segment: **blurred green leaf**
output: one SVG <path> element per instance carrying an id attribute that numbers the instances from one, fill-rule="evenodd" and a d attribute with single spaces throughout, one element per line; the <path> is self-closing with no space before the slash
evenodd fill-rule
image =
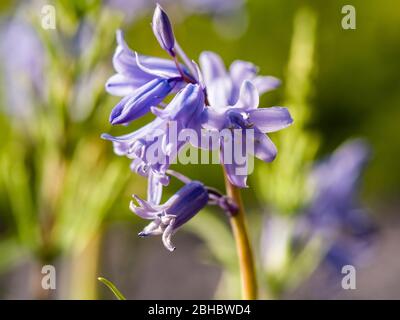
<path id="1" fill-rule="evenodd" d="M 7 238 L 0 240 L 0 273 L 6 272 L 11 268 L 15 266 L 22 258 L 28 256 L 29 252 L 22 247 L 21 246 L 19 240 L 12 237 Z"/>

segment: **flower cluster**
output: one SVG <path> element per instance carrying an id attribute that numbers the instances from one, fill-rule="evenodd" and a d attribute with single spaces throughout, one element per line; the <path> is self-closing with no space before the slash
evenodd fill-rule
<path id="1" fill-rule="evenodd" d="M 258 108 L 259 95 L 275 88 L 279 85 L 279 80 L 273 77 L 258 75 L 257 67 L 248 61 L 234 61 L 227 72 L 220 56 L 211 52 L 203 52 L 200 56 L 200 68 L 195 62 L 190 60 L 176 42 L 171 24 L 167 15 L 159 5 L 155 9 L 152 24 L 153 32 L 160 45 L 170 56 L 171 60 L 141 55 L 130 49 L 124 40 L 122 32 L 117 31 L 117 41 L 118 45 L 113 58 L 113 64 L 117 73 L 106 82 L 106 90 L 111 94 L 123 97 L 121 101 L 114 107 L 110 115 L 110 123 L 114 125 L 126 125 L 150 112 L 155 116 L 154 120 L 138 130 L 125 135 L 116 137 L 106 134 L 101 137 L 113 142 L 115 153 L 132 159 L 131 170 L 148 178 L 148 198 L 146 202 L 135 196 L 140 206 L 131 205 L 131 210 L 143 218 L 154 221 L 140 233 L 141 236 L 163 234 L 163 240 L 166 247 L 171 250 L 170 236 L 179 227 L 209 203 L 217 204 L 226 210 L 233 210 L 225 196 L 211 191 L 200 183 L 183 179 L 186 185 L 163 205 L 159 205 L 162 194 L 162 188 L 169 183 L 170 166 L 184 147 L 189 144 L 200 148 L 199 139 L 212 131 L 228 130 L 234 134 L 233 139 L 219 138 L 217 146 L 220 150 L 220 159 L 230 182 L 237 187 L 246 187 L 247 171 L 247 161 L 240 163 L 226 160 L 226 154 L 230 154 L 235 144 L 240 144 L 247 152 L 246 144 L 253 144 L 252 154 L 263 161 L 270 162 L 275 158 L 277 151 L 275 146 L 265 134 L 285 128 L 293 122 L 287 109 L 282 107 Z M 179 131 L 191 130 L 197 133 L 197 138 L 178 141 L 172 138 L 171 130 L 173 126 Z M 163 102 L 174 94 L 169 103 Z M 249 158 L 246 151 L 245 159 Z"/>

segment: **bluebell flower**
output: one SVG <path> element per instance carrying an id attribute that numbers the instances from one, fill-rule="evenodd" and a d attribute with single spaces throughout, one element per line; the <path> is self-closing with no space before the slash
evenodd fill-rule
<path id="1" fill-rule="evenodd" d="M 322 236 L 328 247 L 326 260 L 340 272 L 343 265 L 352 263 L 357 261 L 371 244 L 375 234 L 376 229 L 374 224 L 369 217 L 365 209 L 361 206 L 358 194 L 362 175 L 370 154 L 369 146 L 363 140 L 357 139 L 345 143 L 330 156 L 315 166 L 312 172 L 311 181 L 314 192 L 311 203 L 306 211 L 306 219 L 304 228 L 310 233 Z"/>
<path id="2" fill-rule="evenodd" d="M 151 107 L 159 105 L 170 93 L 174 93 L 180 90 L 186 83 L 188 78 L 194 82 L 193 78 L 183 65 L 179 65 L 180 71 L 174 61 L 154 57 L 142 56 L 130 49 L 124 41 L 122 31 L 117 31 L 117 41 L 118 45 L 113 58 L 113 64 L 117 74 L 113 75 L 106 83 L 106 90 L 111 94 L 124 97 L 115 107 L 111 113 L 109 121 L 113 124 L 127 124 L 149 112 Z"/>
<path id="3" fill-rule="evenodd" d="M 113 141 L 114 150 L 117 155 L 123 155 L 132 159 L 131 170 L 143 176 L 149 177 L 148 197 L 154 203 L 158 203 L 161 197 L 162 185 L 167 185 L 169 181 L 166 172 L 171 164 L 175 159 L 180 150 L 189 142 L 176 140 L 170 141 L 170 130 L 176 129 L 177 132 L 184 129 L 190 128 L 200 122 L 200 118 L 204 109 L 204 93 L 198 84 L 189 84 L 181 90 L 164 109 L 152 108 L 152 112 L 158 115 L 153 121 L 138 130 L 123 136 L 115 137 L 103 133 L 102 138 Z M 154 150 L 158 152 L 155 155 Z M 172 124 L 176 126 L 175 129 Z"/>
<path id="4" fill-rule="evenodd" d="M 271 76 L 262 76 L 258 75 L 258 69 L 253 63 L 245 61 L 239 60 L 234 61 L 231 65 L 228 73 L 220 56 L 213 52 L 207 51 L 201 53 L 199 60 L 201 69 L 204 79 L 205 85 L 207 89 L 207 96 L 210 106 L 217 109 L 221 108 L 225 109 L 236 104 L 238 100 L 241 86 L 245 80 L 250 80 L 257 89 L 259 95 L 261 95 L 276 88 L 280 85 L 280 80 Z"/>
<path id="5" fill-rule="evenodd" d="M 115 137 L 108 134 L 103 134 L 102 138 L 113 142 L 114 152 L 120 156 L 125 156 L 132 160 L 130 167 L 131 171 L 136 173 L 149 179 L 148 192 L 148 199 L 154 203 L 159 203 L 162 195 L 162 185 L 168 185 L 169 179 L 166 174 L 169 164 L 168 157 L 165 153 L 164 159 L 158 159 L 148 158 L 147 154 L 150 147 L 158 142 L 159 137 L 161 134 L 158 130 L 159 126 L 161 126 L 162 120 L 157 118 L 145 126 L 135 131 L 125 135 Z M 169 157 L 174 157 L 174 155 L 170 155 Z"/>
<path id="6" fill-rule="evenodd" d="M 238 129 L 241 134 L 239 142 L 234 137 L 231 139 L 220 139 L 221 147 L 221 162 L 224 166 L 228 177 L 231 183 L 239 187 L 246 187 L 247 173 L 247 161 L 243 164 L 239 164 L 233 158 L 231 162 L 225 160 L 225 149 L 234 150 L 234 145 L 241 142 L 242 150 L 249 150 L 245 144 L 252 143 L 254 148 L 249 149 L 256 157 L 266 162 L 270 162 L 275 159 L 277 152 L 276 147 L 266 134 L 267 133 L 278 131 L 291 125 L 293 121 L 287 108 L 281 107 L 262 108 L 258 109 L 259 101 L 259 92 L 254 84 L 250 80 L 245 80 L 242 84 L 239 95 L 234 105 L 223 105 L 222 102 L 215 107 L 211 103 L 210 107 L 205 109 L 203 117 L 204 127 L 213 130 L 233 129 Z M 212 88 L 213 82 L 206 89 Z M 239 173 L 239 166 L 244 169 Z M 232 89 L 226 92 L 233 92 Z M 223 102 L 228 103 L 229 99 Z M 204 81 L 213 81 L 211 79 Z M 248 137 L 251 132 L 252 136 Z"/>
<path id="7" fill-rule="evenodd" d="M 143 219 L 152 220 L 152 222 L 141 231 L 138 235 L 142 237 L 157 235 L 162 235 L 162 239 L 165 247 L 170 251 L 176 250 L 171 241 L 172 236 L 180 227 L 191 219 L 207 205 L 217 205 L 229 215 L 236 214 L 238 209 L 237 205 L 233 201 L 232 199 L 220 193 L 218 190 L 204 186 L 201 182 L 196 181 L 192 181 L 188 178 L 169 169 L 169 173 L 185 183 L 185 186 L 176 192 L 168 201 L 161 205 L 156 204 L 142 199 L 135 195 L 133 197 L 139 206 L 135 205 L 134 201 L 131 201 L 130 208 L 133 212 Z"/>
<path id="8" fill-rule="evenodd" d="M 185 184 L 182 188 L 175 193 L 168 201 L 160 205 L 153 202 L 144 200 L 135 195 L 132 196 L 137 201 L 138 207 L 132 200 L 130 204 L 130 209 L 141 218 L 152 221 L 149 225 L 144 228 L 138 235 L 142 237 L 157 235 L 162 235 L 162 239 L 165 247 L 170 251 L 176 250 L 171 241 L 172 236 L 180 227 L 191 219 L 207 205 L 215 205 L 220 207 L 227 215 L 233 215 L 237 213 L 238 207 L 231 198 L 222 194 L 216 189 L 204 186 L 201 182 L 191 180 L 187 177 L 179 173 L 172 170 L 168 170 L 168 174 L 175 177 Z"/>
<path id="9" fill-rule="evenodd" d="M 275 146 L 265 133 L 277 131 L 286 127 L 292 123 L 292 119 L 286 108 L 278 107 L 258 109 L 259 95 L 274 89 L 280 85 L 279 79 L 271 76 L 258 76 L 258 69 L 253 63 L 237 60 L 232 63 L 228 73 L 220 56 L 212 52 L 207 51 L 200 54 L 200 64 L 206 90 L 209 107 L 205 110 L 203 119 L 204 127 L 211 130 L 236 129 L 242 130 L 242 144 L 245 150 L 247 143 L 254 143 L 254 155 L 264 161 L 271 162 L 275 157 L 277 152 Z M 247 162 L 243 164 L 227 161 L 224 157 L 225 149 L 233 150 L 233 145 L 238 142 L 234 139 L 227 140 L 221 139 L 221 162 L 224 166 L 231 183 L 239 187 L 246 187 L 247 174 L 243 174 L 247 169 Z M 250 129 L 255 136 L 250 142 L 247 138 Z"/>
<path id="10" fill-rule="evenodd" d="M 171 242 L 171 237 L 176 231 L 179 228 L 197 214 L 202 209 L 206 206 L 209 200 L 208 191 L 201 182 L 194 181 L 187 184 L 183 187 L 165 203 L 161 205 L 155 205 L 134 195 L 134 198 L 140 206 L 136 206 L 132 200 L 130 205 L 130 209 L 139 216 L 144 219 L 152 220 L 152 222 L 138 235 L 142 237 L 154 235 L 162 235 L 162 238 L 164 245 L 168 250 L 173 251 L 175 248 Z"/>
<path id="11" fill-rule="evenodd" d="M 177 132 L 187 129 L 192 129 L 198 133 L 198 138 L 202 138 L 205 131 L 241 131 L 241 141 L 232 140 L 226 141 L 225 137 L 218 136 L 218 146 L 221 150 L 221 159 L 231 183 L 240 187 L 246 187 L 248 151 L 246 147 L 245 164 L 230 163 L 225 157 L 225 150 L 232 152 L 234 143 L 243 146 L 254 145 L 253 155 L 265 161 L 272 161 L 276 155 L 276 147 L 264 133 L 277 131 L 290 125 L 292 120 L 286 108 L 276 107 L 265 109 L 258 109 L 259 95 L 275 88 L 279 85 L 279 80 L 269 76 L 259 76 L 257 68 L 251 63 L 237 60 L 232 64 L 228 73 L 220 57 L 212 52 L 203 52 L 200 57 L 201 71 L 197 64 L 189 59 L 175 41 L 170 22 L 165 12 L 157 5 L 153 18 L 153 31 L 163 49 L 169 52 L 173 59 L 169 60 L 141 56 L 129 49 L 124 40 L 121 31 L 117 33 L 118 46 L 113 58 L 114 69 L 118 72 L 107 81 L 106 88 L 112 94 L 124 97 L 112 110 L 109 121 L 113 124 L 127 124 L 149 112 L 153 113 L 156 117 L 151 123 L 132 133 L 118 137 L 103 134 L 103 138 L 113 141 L 115 153 L 132 159 L 131 170 L 148 178 L 148 202 L 156 206 L 160 203 L 163 185 L 167 185 L 169 181 L 167 172 L 170 165 L 185 145 L 190 142 L 197 147 L 201 146 L 198 139 L 190 137 L 183 141 L 170 138 L 174 124 Z M 212 200 L 225 209 L 234 211 L 229 203 L 219 198 Z M 177 94 L 165 108 L 163 101 L 170 93 Z M 179 63 L 174 50 L 185 63 L 192 73 Z"/>

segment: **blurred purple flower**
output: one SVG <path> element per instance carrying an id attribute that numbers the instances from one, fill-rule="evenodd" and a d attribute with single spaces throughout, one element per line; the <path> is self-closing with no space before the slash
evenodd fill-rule
<path id="1" fill-rule="evenodd" d="M 238 10 L 242 8 L 244 4 L 245 0 L 221 0 L 217 1 L 213 0 L 181 0 L 182 5 L 188 10 L 194 12 L 198 12 L 211 14 L 222 15 L 226 15 L 230 13 Z"/>
<path id="2" fill-rule="evenodd" d="M 31 26 L 17 19 L 15 19 L 3 25 L 0 32 L 1 40 L 0 48 L 1 64 L 1 68 L 3 72 L 3 80 L 5 88 L 4 92 L 6 99 L 6 105 L 10 109 L 6 110 L 12 114 L 22 115 L 26 116 L 32 113 L 32 104 L 34 99 L 43 95 L 43 87 L 44 57 L 44 50 L 38 37 Z"/>
<path id="3" fill-rule="evenodd" d="M 228 15 L 243 8 L 245 0 L 217 0 L 219 1 L 211 0 L 106 0 L 105 3 L 110 7 L 119 10 L 125 14 L 127 21 L 132 21 L 137 17 L 147 13 L 148 10 L 153 8 L 158 3 L 164 6 L 177 5 L 183 9 L 183 12 L 179 12 L 182 14 L 187 13 L 191 14 L 196 13 L 215 15 Z"/>
<path id="4" fill-rule="evenodd" d="M 340 272 L 343 265 L 355 263 L 370 245 L 376 230 L 375 226 L 361 205 L 358 196 L 362 173 L 369 159 L 370 149 L 365 141 L 357 139 L 347 142 L 337 149 L 332 155 L 316 165 L 311 176 L 314 193 L 311 204 L 307 210 L 305 223 L 308 232 L 321 235 L 328 244 L 329 249 L 325 259 Z"/>
<path id="5" fill-rule="evenodd" d="M 368 144 L 364 141 L 359 139 L 349 141 L 338 148 L 333 154 L 322 161 L 316 164 L 311 174 L 311 182 L 314 187 L 314 192 L 311 205 L 309 209 L 309 216 L 315 225 L 328 228 L 337 226 L 345 222 L 349 222 L 356 227 L 360 219 L 352 220 L 352 212 L 360 208 L 358 196 L 362 174 L 369 158 L 370 152 Z"/>
<path id="6" fill-rule="evenodd" d="M 136 18 L 144 14 L 151 7 L 153 7 L 157 0 L 151 1 L 153 0 L 104 0 L 105 4 L 109 7 L 113 9 L 121 11 L 124 15 L 127 22 L 132 22 Z"/>

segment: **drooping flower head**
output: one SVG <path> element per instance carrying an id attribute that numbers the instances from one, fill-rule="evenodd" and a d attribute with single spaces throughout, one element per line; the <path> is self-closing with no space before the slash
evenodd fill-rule
<path id="1" fill-rule="evenodd" d="M 184 176 L 185 185 L 163 204 L 159 205 L 144 200 L 135 195 L 133 196 L 138 205 L 131 201 L 129 209 L 142 218 L 153 221 L 139 233 L 140 237 L 152 236 L 157 235 L 162 235 L 162 240 L 166 248 L 170 251 L 174 251 L 175 247 L 171 241 L 171 237 L 180 227 L 191 219 L 208 204 L 213 205 L 217 205 L 229 214 L 234 214 L 237 208 L 230 198 L 223 195 L 214 189 L 206 187 L 203 183 L 196 181 L 192 181 Z M 182 175 L 175 173 L 173 174 L 181 179 Z"/>
<path id="2" fill-rule="evenodd" d="M 341 146 L 330 156 L 324 160 L 316 164 L 311 175 L 311 182 L 314 192 L 309 210 L 310 219 L 317 225 L 330 228 L 334 225 L 345 223 L 353 224 L 353 212 L 359 210 L 360 206 L 358 196 L 362 174 L 368 161 L 370 153 L 370 149 L 367 143 L 360 139 L 354 139 L 349 141 Z"/>
<path id="3" fill-rule="evenodd" d="M 354 139 L 345 143 L 330 155 L 321 161 L 316 163 L 311 171 L 309 188 L 314 190 L 310 203 L 301 211 L 294 215 L 271 214 L 265 217 L 261 231 L 260 254 L 265 272 L 272 275 L 279 275 L 284 268 L 288 265 L 288 261 L 296 262 L 296 257 L 307 256 L 312 251 L 315 261 L 328 268 L 329 279 L 337 283 L 338 277 L 343 277 L 342 268 L 347 265 L 359 266 L 368 261 L 376 234 L 376 228 L 366 209 L 361 205 L 358 195 L 361 182 L 361 177 L 369 158 L 370 149 L 367 143 L 360 139 Z M 296 272 L 301 275 L 309 271 L 308 267 L 300 263 Z"/>
<path id="4" fill-rule="evenodd" d="M 172 252 L 175 248 L 171 242 L 171 237 L 176 231 L 180 227 L 189 220 L 207 205 L 209 199 L 207 191 L 202 183 L 193 181 L 183 187 L 165 203 L 161 205 L 154 205 L 136 196 L 133 196 L 139 205 L 137 207 L 132 200 L 130 209 L 139 216 L 144 219 L 153 220 L 143 231 L 138 234 L 142 237 L 153 235 L 162 235 L 162 239 L 165 247 Z"/>

